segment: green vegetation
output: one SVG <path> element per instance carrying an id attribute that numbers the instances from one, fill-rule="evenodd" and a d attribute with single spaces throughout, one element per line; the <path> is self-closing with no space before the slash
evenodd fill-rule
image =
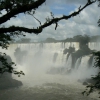
<path id="1" fill-rule="evenodd" d="M 88 95 L 93 92 L 94 92 L 94 91 L 99 89 L 100 91 L 100 51 L 96 51 L 98 52 L 93 52 L 95 58 L 93 59 L 95 59 L 94 66 L 94 67 L 98 68 L 98 74 L 97 75 L 92 77 L 92 80 L 95 82 L 86 86 L 88 89 L 87 89 L 83 92 L 81 93 L 84 94 Z M 100 92 L 99 93 L 100 95 Z M 100 98 L 100 97 L 99 96 L 99 98 Z"/>
<path id="2" fill-rule="evenodd" d="M 85 35 L 77 35 L 75 36 L 71 37 L 73 38 L 67 38 L 63 40 L 57 40 L 53 38 L 48 38 L 45 40 L 40 42 L 47 43 L 51 43 L 64 42 L 79 42 L 80 44 L 84 44 L 83 45 L 88 43 L 89 42 L 100 42 L 100 35 L 91 36 Z"/>

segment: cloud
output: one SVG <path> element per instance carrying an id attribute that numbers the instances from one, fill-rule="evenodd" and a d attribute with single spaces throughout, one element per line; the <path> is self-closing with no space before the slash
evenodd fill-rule
<path id="1" fill-rule="evenodd" d="M 100 11 L 100 8 L 98 8 L 98 4 L 96 3 L 92 5 L 83 10 L 79 15 L 72 18 L 66 21 L 67 20 L 63 20 L 59 22 L 59 25 L 56 31 L 55 28 L 55 24 L 52 25 L 44 29 L 43 32 L 38 35 L 33 34 L 29 34 L 28 32 L 27 37 L 31 38 L 33 41 L 37 41 L 38 39 L 38 41 L 43 40 L 49 37 L 50 37 L 61 40 L 62 39 L 63 39 L 77 35 L 81 35 L 85 34 L 90 35 L 96 35 L 100 33 L 100 29 L 97 25 L 97 22 L 99 18 L 100 14 L 99 9 Z M 61 9 L 64 11 L 67 11 L 62 9 L 64 8 L 63 6 L 59 6 L 59 4 L 63 5 L 64 4 L 70 5 L 72 8 L 74 4 L 75 8 L 76 7 L 75 9 L 79 7 L 80 5 L 84 5 L 85 4 L 87 0 L 62 0 L 64 1 L 60 0 L 47 0 L 46 3 L 46 5 L 44 4 L 40 7 L 39 8 L 36 12 L 35 17 L 42 22 L 42 24 L 44 23 L 46 19 L 45 18 L 49 16 L 50 16 L 50 12 L 53 10 L 51 9 L 55 4 L 55 9 L 59 10 L 57 11 L 62 11 L 58 9 Z M 31 28 L 36 27 L 40 25 L 38 21 L 33 18 L 33 17 L 28 15 L 20 14 L 20 15 L 16 17 L 18 18 L 13 18 L 9 21 L 6 22 L 5 25 L 8 26 L 12 25 L 23 26 Z M 54 13 L 55 16 L 58 17 L 62 16 L 62 12 L 58 12 L 61 14 L 58 14 Z M 72 12 L 71 8 L 67 13 L 71 14 L 70 13 Z"/>
<path id="2" fill-rule="evenodd" d="M 61 10 L 65 10 L 65 7 L 63 7 L 55 6 L 54 9 Z"/>
<path id="3" fill-rule="evenodd" d="M 88 1 L 86 0 L 46 0 L 46 4 L 48 5 L 59 4 L 63 5 L 61 4 L 76 4 L 74 5 L 78 4 L 82 4 L 81 5 L 86 3 Z"/>

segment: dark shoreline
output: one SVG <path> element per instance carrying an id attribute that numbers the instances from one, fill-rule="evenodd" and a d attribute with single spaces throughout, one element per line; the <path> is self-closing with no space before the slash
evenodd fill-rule
<path id="1" fill-rule="evenodd" d="M 23 85 L 22 82 L 15 79 L 4 79 L 0 78 L 0 90 L 5 89 L 13 88 L 17 88 Z"/>

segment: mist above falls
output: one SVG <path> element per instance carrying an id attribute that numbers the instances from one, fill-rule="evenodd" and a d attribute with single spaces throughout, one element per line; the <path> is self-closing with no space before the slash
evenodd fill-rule
<path id="1" fill-rule="evenodd" d="M 93 67 L 93 63 L 91 64 L 92 66 L 89 66 L 88 62 L 91 56 L 92 55 L 87 55 L 82 57 L 82 58 L 77 59 L 77 60 L 74 66 L 74 68 L 70 73 L 70 70 L 72 66 L 72 58 L 70 55 L 66 61 L 66 59 L 68 55 L 69 54 L 65 54 L 64 56 L 63 52 L 65 48 L 73 47 L 74 45 L 76 52 L 79 48 L 79 44 L 78 42 L 64 43 L 58 42 L 60 43 L 42 43 L 44 44 L 39 43 L 21 44 L 11 44 L 7 51 L 5 50 L 6 53 L 11 56 L 12 60 L 18 65 L 15 67 L 17 70 L 21 70 L 24 71 L 25 75 L 26 76 L 21 76 L 21 78 L 18 78 L 13 75 L 14 78 L 21 79 L 21 81 L 25 82 L 25 84 L 28 84 L 28 82 L 32 85 L 34 84 L 32 83 L 33 81 L 35 85 L 37 84 L 53 82 L 61 82 L 66 83 L 65 79 L 66 80 L 77 80 L 82 79 L 91 78 L 91 75 L 96 75 L 97 71 L 97 69 Z M 89 48 L 90 46 L 93 50 L 93 46 L 95 49 L 96 47 L 95 43 L 89 43 Z M 54 60 L 54 55 L 56 55 L 55 58 Z M 2 51 L 4 52 L 4 50 Z"/>

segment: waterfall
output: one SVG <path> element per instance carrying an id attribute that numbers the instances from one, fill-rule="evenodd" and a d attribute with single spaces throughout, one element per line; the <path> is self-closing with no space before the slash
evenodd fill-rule
<path id="1" fill-rule="evenodd" d="M 93 66 L 91 66 L 88 64 L 89 59 L 91 58 L 91 56 L 84 56 L 84 57 L 77 59 L 76 64 L 75 64 L 75 68 L 77 68 L 78 67 L 78 69 L 77 70 L 74 70 L 78 78 L 80 79 L 88 79 L 91 78 L 92 75 L 96 75 L 98 71 L 98 68 L 94 68 Z M 78 66 L 76 65 L 79 64 Z M 93 63 L 91 65 L 92 65 Z M 80 63 L 80 64 L 79 64 Z"/>
<path id="2" fill-rule="evenodd" d="M 69 55 L 66 65 L 67 69 L 70 70 L 71 70 L 72 66 L 72 57 L 73 56 Z"/>
<path id="3" fill-rule="evenodd" d="M 91 70 L 91 73 L 94 69 L 92 71 L 92 69 L 88 72 L 87 71 L 90 65 L 89 66 L 89 62 L 90 56 L 89 55 L 81 57 L 74 58 L 75 62 L 76 63 L 72 64 L 73 60 L 72 58 L 73 56 L 67 52 L 66 54 L 63 54 L 64 49 L 71 47 L 74 47 L 76 52 L 78 49 L 79 51 L 79 43 L 77 42 L 67 42 L 65 43 L 60 42 L 56 43 L 33 43 L 17 44 L 10 44 L 9 49 L 8 47 L 8 51 L 6 51 L 10 56 L 11 54 L 11 56 L 15 63 L 21 67 L 17 68 L 20 69 L 22 67 L 22 70 L 25 69 L 26 73 L 27 72 L 32 68 L 31 72 L 33 69 L 35 74 L 35 70 L 34 68 L 38 69 L 42 71 L 45 69 L 45 71 L 51 68 L 52 68 L 53 71 L 56 70 L 56 72 L 67 73 L 66 70 L 68 71 L 72 69 L 72 68 L 78 71 L 77 73 L 81 74 L 83 73 L 90 73 Z M 99 50 L 99 46 L 96 46 L 100 44 L 93 43 L 89 43 L 89 48 L 93 49 L 98 47 Z M 19 58 L 15 58 L 18 57 L 14 55 L 15 51 L 18 48 L 20 48 L 20 52 L 17 54 Z M 91 62 L 93 66 L 93 63 L 91 59 L 90 62 L 91 65 Z M 30 69 L 26 70 L 28 66 L 28 68 Z M 24 68 L 23 68 L 22 66 L 24 66 Z M 79 76 L 81 76 L 80 74 Z M 58 70 L 59 68 L 59 71 Z"/>
<path id="4" fill-rule="evenodd" d="M 25 74 L 25 76 L 18 77 L 14 75 L 12 75 L 13 79 L 15 79 L 20 80 L 23 84 L 23 86 L 21 87 L 1 90 L 1 92 L 0 96 L 1 96 L 0 100 L 4 100 L 5 98 L 10 100 L 10 99 L 14 100 L 19 99 L 19 100 L 23 98 L 24 99 L 30 100 L 33 99 L 33 100 L 40 99 L 49 99 L 56 100 L 54 99 L 63 100 L 80 100 L 88 100 L 95 99 L 97 98 L 89 97 L 91 98 L 82 95 L 81 92 L 85 90 L 83 85 L 82 85 L 85 79 L 87 78 L 91 78 L 91 75 L 96 74 L 98 70 L 92 67 L 88 67 L 91 66 L 92 66 L 94 62 L 92 58 L 92 55 L 78 56 L 79 53 L 76 53 L 77 50 L 79 50 L 79 43 L 73 43 L 67 42 L 69 43 L 42 43 L 44 44 L 39 43 L 11 44 L 8 50 L 2 50 L 1 48 L 1 52 L 5 52 L 12 57 L 12 61 L 16 62 L 17 66 L 16 65 L 16 70 L 20 71 L 21 69 Z M 75 51 L 71 53 L 68 53 L 68 52 L 65 54 L 63 53 L 64 49 L 71 47 L 75 46 Z M 5 81 L 0 83 L 2 88 L 2 84 L 4 85 L 6 85 L 2 83 L 10 83 L 10 81 L 7 80 L 7 82 Z M 74 67 L 72 65 L 73 59 L 71 58 L 75 57 L 74 62 Z M 11 81 L 11 84 L 12 86 L 16 84 Z M 18 50 L 15 54 L 15 49 L 16 51 L 19 47 L 19 53 Z M 82 80 L 80 84 L 78 80 Z M 67 60 L 66 62 L 67 55 L 68 56 L 69 56 Z M 19 62 L 20 60 L 21 62 L 21 63 Z M 92 49 L 94 46 L 93 44 L 93 46 Z M 16 61 L 19 60 L 18 62 Z M 18 55 L 18 59 L 17 57 Z"/>
<path id="5" fill-rule="evenodd" d="M 75 64 L 75 68 L 77 71 L 81 63 L 81 59 L 83 58 L 79 57 L 81 58 L 78 58 Z"/>
<path id="6" fill-rule="evenodd" d="M 81 70 L 87 70 L 88 66 L 88 61 L 90 57 L 89 56 L 86 56 L 82 57 L 80 65 L 78 69 Z"/>
<path id="7" fill-rule="evenodd" d="M 89 42 L 88 45 L 91 50 L 98 50 L 96 51 L 100 50 L 100 42 Z"/>

